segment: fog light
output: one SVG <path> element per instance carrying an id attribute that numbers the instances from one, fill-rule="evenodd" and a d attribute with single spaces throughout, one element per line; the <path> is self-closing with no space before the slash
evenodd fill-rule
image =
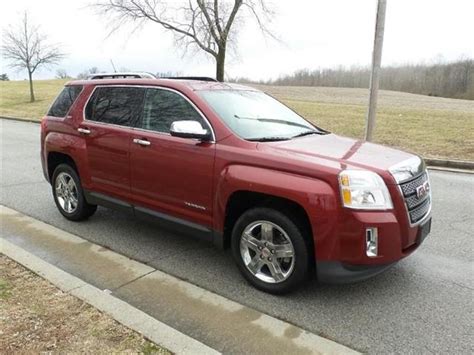
<path id="1" fill-rule="evenodd" d="M 377 228 L 367 228 L 366 231 L 366 255 L 369 257 L 376 257 L 378 254 L 378 232 Z"/>

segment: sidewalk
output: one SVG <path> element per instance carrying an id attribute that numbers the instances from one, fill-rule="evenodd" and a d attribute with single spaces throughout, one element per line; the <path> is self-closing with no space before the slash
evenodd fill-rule
<path id="1" fill-rule="evenodd" d="M 177 349 L 181 342 L 176 340 L 174 345 L 155 339 L 144 331 L 153 332 L 153 328 L 137 330 L 151 340 L 174 352 L 210 353 L 214 351 L 229 353 L 269 353 L 273 354 L 286 353 L 293 354 L 312 353 L 335 354 L 351 354 L 356 352 L 344 346 L 230 300 L 125 257 L 44 223 L 7 208 L 1 206 L 0 215 L 2 220 L 1 251 L 13 258 L 12 254 L 18 254 L 22 264 L 34 264 L 31 260 L 39 257 L 42 263 L 53 264 L 60 268 L 60 272 L 68 275 L 72 274 L 78 284 L 67 284 L 70 293 L 91 303 L 100 310 L 104 311 L 134 330 L 143 325 L 142 319 L 136 319 L 137 311 L 144 317 L 148 317 L 171 329 L 183 338 L 188 337 L 191 346 L 181 351 Z M 34 270 L 63 289 L 67 286 L 57 274 L 44 275 L 38 270 Z M 130 307 L 133 312 L 122 311 L 114 312 L 117 304 Z M 38 268 L 38 265 L 25 265 L 30 268 Z"/>

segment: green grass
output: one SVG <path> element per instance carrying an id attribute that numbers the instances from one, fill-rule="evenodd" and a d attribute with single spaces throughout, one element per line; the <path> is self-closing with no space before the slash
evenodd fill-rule
<path id="1" fill-rule="evenodd" d="M 170 352 L 160 347 L 159 347 L 152 343 L 148 341 L 146 341 L 142 346 L 140 350 L 140 352 L 144 355 L 151 355 L 166 354 L 170 354 Z"/>
<path id="2" fill-rule="evenodd" d="M 5 300 L 11 296 L 10 288 L 11 288 L 7 281 L 0 279 L 0 300 Z"/>
<path id="3" fill-rule="evenodd" d="M 34 89 L 36 100 L 33 104 L 30 101 L 28 81 L 24 81 L 16 81 L 0 82 L 0 116 L 34 119 L 40 120 L 43 115 L 45 114 L 52 102 L 59 93 L 67 80 L 42 80 L 34 81 Z"/>
<path id="4" fill-rule="evenodd" d="M 411 151 L 426 157 L 434 157 L 474 161 L 474 101 L 440 98 L 389 91 L 380 91 L 375 135 L 375 142 Z M 367 89 L 330 88 L 257 86 L 261 89 L 273 95 L 319 126 L 335 133 L 357 138 L 363 138 L 367 103 Z M 35 81 L 35 93 L 38 100 L 34 103 L 29 102 L 28 81 L 0 82 L 0 116 L 7 116 L 40 120 L 66 81 L 62 80 Z"/>
<path id="5" fill-rule="evenodd" d="M 378 111 L 374 139 L 378 143 L 414 152 L 425 157 L 439 157 L 466 160 L 474 160 L 474 113 L 433 110 L 425 109 L 380 107 Z M 365 129 L 365 123 L 366 107 L 358 105 L 341 105 L 313 102 L 305 102 L 290 100 L 284 100 L 288 105 L 319 126 L 332 132 L 351 137 L 363 138 Z"/>

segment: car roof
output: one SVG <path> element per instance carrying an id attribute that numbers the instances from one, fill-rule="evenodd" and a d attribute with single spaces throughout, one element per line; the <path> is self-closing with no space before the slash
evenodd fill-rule
<path id="1" fill-rule="evenodd" d="M 73 85 L 87 85 L 100 86 L 105 85 L 150 86 L 161 86 L 178 89 L 190 89 L 194 91 L 211 90 L 235 90 L 254 91 L 258 92 L 259 90 L 252 87 L 233 83 L 194 80 L 172 79 L 156 78 L 158 79 L 136 78 L 127 78 L 125 79 L 103 79 L 81 80 L 76 80 L 66 83 L 66 86 Z"/>

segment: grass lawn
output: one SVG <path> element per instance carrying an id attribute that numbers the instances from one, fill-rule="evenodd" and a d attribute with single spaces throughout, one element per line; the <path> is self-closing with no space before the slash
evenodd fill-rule
<path id="1" fill-rule="evenodd" d="M 28 81 L 16 81 L 0 82 L 0 116 L 15 117 L 21 118 L 36 119 L 40 120 L 67 81 L 68 80 L 42 80 L 34 81 L 34 89 L 36 101 L 30 104 L 29 89 Z"/>
<path id="2" fill-rule="evenodd" d="M 26 354 L 45 353 L 63 354 L 72 353 L 97 354 L 143 354 L 170 355 L 169 351 L 156 345 L 93 307 L 70 295 L 61 291 L 48 282 L 12 260 L 0 254 L 0 353 L 9 354 L 22 353 Z"/>
<path id="3" fill-rule="evenodd" d="M 379 96 L 377 121 L 375 131 L 375 142 L 411 151 L 426 157 L 436 157 L 474 161 L 474 101 L 442 98 L 388 91 L 381 91 Z M 319 126 L 338 134 L 359 138 L 363 138 L 368 93 L 366 89 L 303 87 L 256 86 L 276 97 Z M 23 81 L 0 82 L 0 116 L 40 119 L 61 89 L 66 81 L 60 80 L 35 81 L 37 101 L 29 104 L 28 83 Z"/>
<path id="4" fill-rule="evenodd" d="M 474 101 L 431 97 L 398 92 L 380 91 L 379 95 L 377 119 L 374 137 L 376 142 L 414 152 L 425 157 L 435 157 L 474 161 Z M 259 86 L 260 89 L 276 97 L 284 102 L 299 113 L 319 126 L 337 134 L 358 138 L 363 138 L 364 134 L 368 95 L 368 90 L 344 88 L 276 87 L 268 86 Z"/>

